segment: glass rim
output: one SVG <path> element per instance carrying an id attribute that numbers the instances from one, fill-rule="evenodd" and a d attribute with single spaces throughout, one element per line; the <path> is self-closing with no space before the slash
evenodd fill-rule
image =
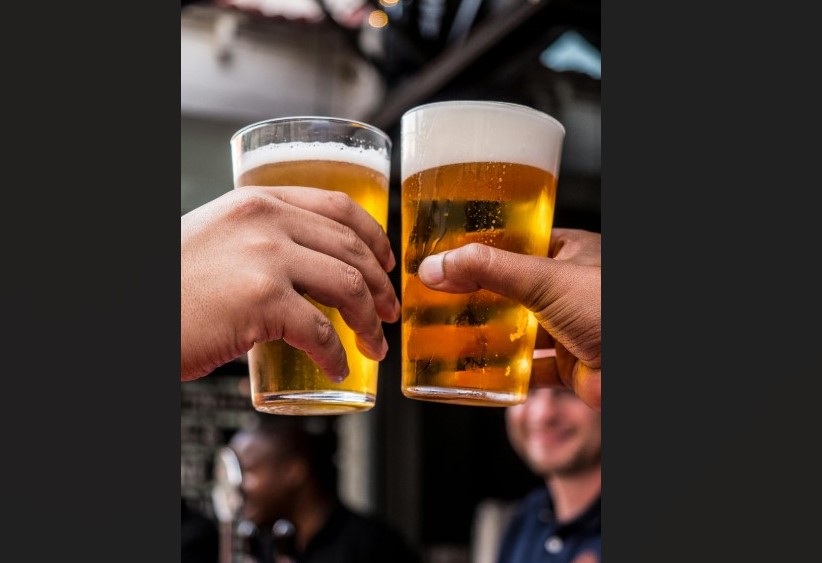
<path id="1" fill-rule="evenodd" d="M 358 126 L 368 130 L 376 134 L 385 140 L 390 148 L 392 148 L 392 141 L 387 133 L 373 125 L 362 121 L 347 118 L 313 115 L 300 115 L 296 116 L 287 116 L 262 120 L 244 126 L 235 132 L 230 139 L 231 143 L 237 138 L 251 131 L 267 125 L 289 122 L 328 122 Z"/>
<path id="2" fill-rule="evenodd" d="M 402 116 L 402 118 L 427 108 L 442 106 L 481 106 L 504 108 L 514 110 L 520 113 L 542 118 L 558 127 L 564 136 L 566 134 L 566 130 L 563 124 L 555 118 L 544 112 L 526 105 L 510 102 L 486 100 L 445 100 L 443 101 L 432 102 L 413 107 L 405 112 Z"/>

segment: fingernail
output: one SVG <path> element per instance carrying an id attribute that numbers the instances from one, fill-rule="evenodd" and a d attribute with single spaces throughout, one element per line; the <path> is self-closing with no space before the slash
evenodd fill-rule
<path id="1" fill-rule="evenodd" d="M 387 353 L 388 349 L 388 345 L 387 341 L 385 337 L 383 337 L 382 345 L 381 350 L 381 357 L 384 359 Z"/>
<path id="2" fill-rule="evenodd" d="M 387 269 L 385 270 L 389 272 L 393 270 L 396 265 L 396 259 L 392 249 L 390 252 Z"/>
<path id="3" fill-rule="evenodd" d="M 418 275 L 421 281 L 428 285 L 441 283 L 444 279 L 444 265 L 443 267 L 445 253 L 432 255 L 425 258 L 420 264 L 418 270 Z"/>
<path id="4" fill-rule="evenodd" d="M 340 383 L 345 380 L 349 373 L 349 369 L 347 365 L 342 373 L 330 376 L 330 379 L 336 383 Z"/>
<path id="5" fill-rule="evenodd" d="M 402 308 L 399 299 L 395 299 L 394 310 L 394 315 L 396 319 L 399 319 L 401 315 Z"/>

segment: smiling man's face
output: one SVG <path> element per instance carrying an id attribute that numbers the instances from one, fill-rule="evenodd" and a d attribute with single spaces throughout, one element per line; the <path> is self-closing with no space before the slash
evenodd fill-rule
<path id="1" fill-rule="evenodd" d="M 584 403 L 570 390 L 555 388 L 531 389 L 526 403 L 506 408 L 506 426 L 509 439 L 513 448 L 534 473 L 544 478 L 554 475 L 565 476 L 587 470 L 601 463 L 601 416 Z"/>

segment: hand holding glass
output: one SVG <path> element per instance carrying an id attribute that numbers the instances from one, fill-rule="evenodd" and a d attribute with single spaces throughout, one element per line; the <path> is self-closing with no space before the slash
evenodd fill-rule
<path id="1" fill-rule="evenodd" d="M 231 140 L 235 190 L 250 186 L 303 186 L 344 192 L 363 208 L 385 229 L 387 225 L 391 141 L 385 133 L 364 123 L 336 118 L 312 117 L 295 117 L 270 120 L 250 125 L 235 133 Z M 356 346 L 356 335 L 335 308 L 324 306 L 305 295 L 309 300 L 329 318 L 345 349 L 350 373 L 341 383 L 333 383 L 305 353 L 281 340 L 256 343 L 248 354 L 252 403 L 256 410 L 270 413 L 295 415 L 338 414 L 368 410 L 375 405 L 377 390 L 378 362 L 363 355 Z"/>
<path id="2" fill-rule="evenodd" d="M 531 312 L 517 303 L 485 289 L 460 295 L 428 289 L 416 276 L 420 262 L 428 256 L 476 242 L 523 254 L 547 256 L 553 219 L 558 171 L 565 131 L 560 123 L 546 114 L 524 106 L 498 102 L 451 101 L 423 105 L 408 111 L 401 121 L 402 231 L 402 392 L 408 398 L 480 406 L 502 406 L 523 403 L 527 395 L 538 322 Z"/>

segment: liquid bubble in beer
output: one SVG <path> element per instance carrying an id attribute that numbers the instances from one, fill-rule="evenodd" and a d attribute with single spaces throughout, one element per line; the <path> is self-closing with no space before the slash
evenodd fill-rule
<path id="1" fill-rule="evenodd" d="M 522 403 L 527 395 L 538 322 L 531 312 L 514 302 L 484 289 L 463 295 L 430 290 L 417 278 L 417 268 L 424 257 L 475 242 L 523 254 L 547 256 L 553 219 L 557 179 L 564 129 L 555 119 L 528 107 L 496 102 L 439 102 L 412 109 L 403 116 L 401 145 L 402 187 L 402 392 L 407 397 L 440 402 L 484 406 L 501 406 Z"/>
<path id="2" fill-rule="evenodd" d="M 243 149 L 239 139 L 245 129 L 238 132 L 232 141 L 235 189 L 253 185 L 274 186 L 305 186 L 345 192 L 360 205 L 386 230 L 388 211 L 388 191 L 391 142 L 385 134 L 366 125 L 328 118 L 297 118 L 311 127 L 287 126 L 295 120 L 275 120 L 259 126 L 273 130 L 269 136 L 248 137 Z M 342 383 L 333 383 L 307 354 L 281 340 L 255 344 L 248 354 L 249 371 L 253 406 L 259 411 L 277 414 L 297 415 L 340 414 L 368 410 L 375 405 L 378 379 L 378 362 L 363 355 L 356 346 L 355 335 L 335 308 L 324 306 L 306 297 L 328 317 L 337 333 L 346 352 L 350 373 Z M 332 131 L 327 135 L 322 131 L 326 128 Z M 314 141 L 318 136 L 328 140 Z"/>

